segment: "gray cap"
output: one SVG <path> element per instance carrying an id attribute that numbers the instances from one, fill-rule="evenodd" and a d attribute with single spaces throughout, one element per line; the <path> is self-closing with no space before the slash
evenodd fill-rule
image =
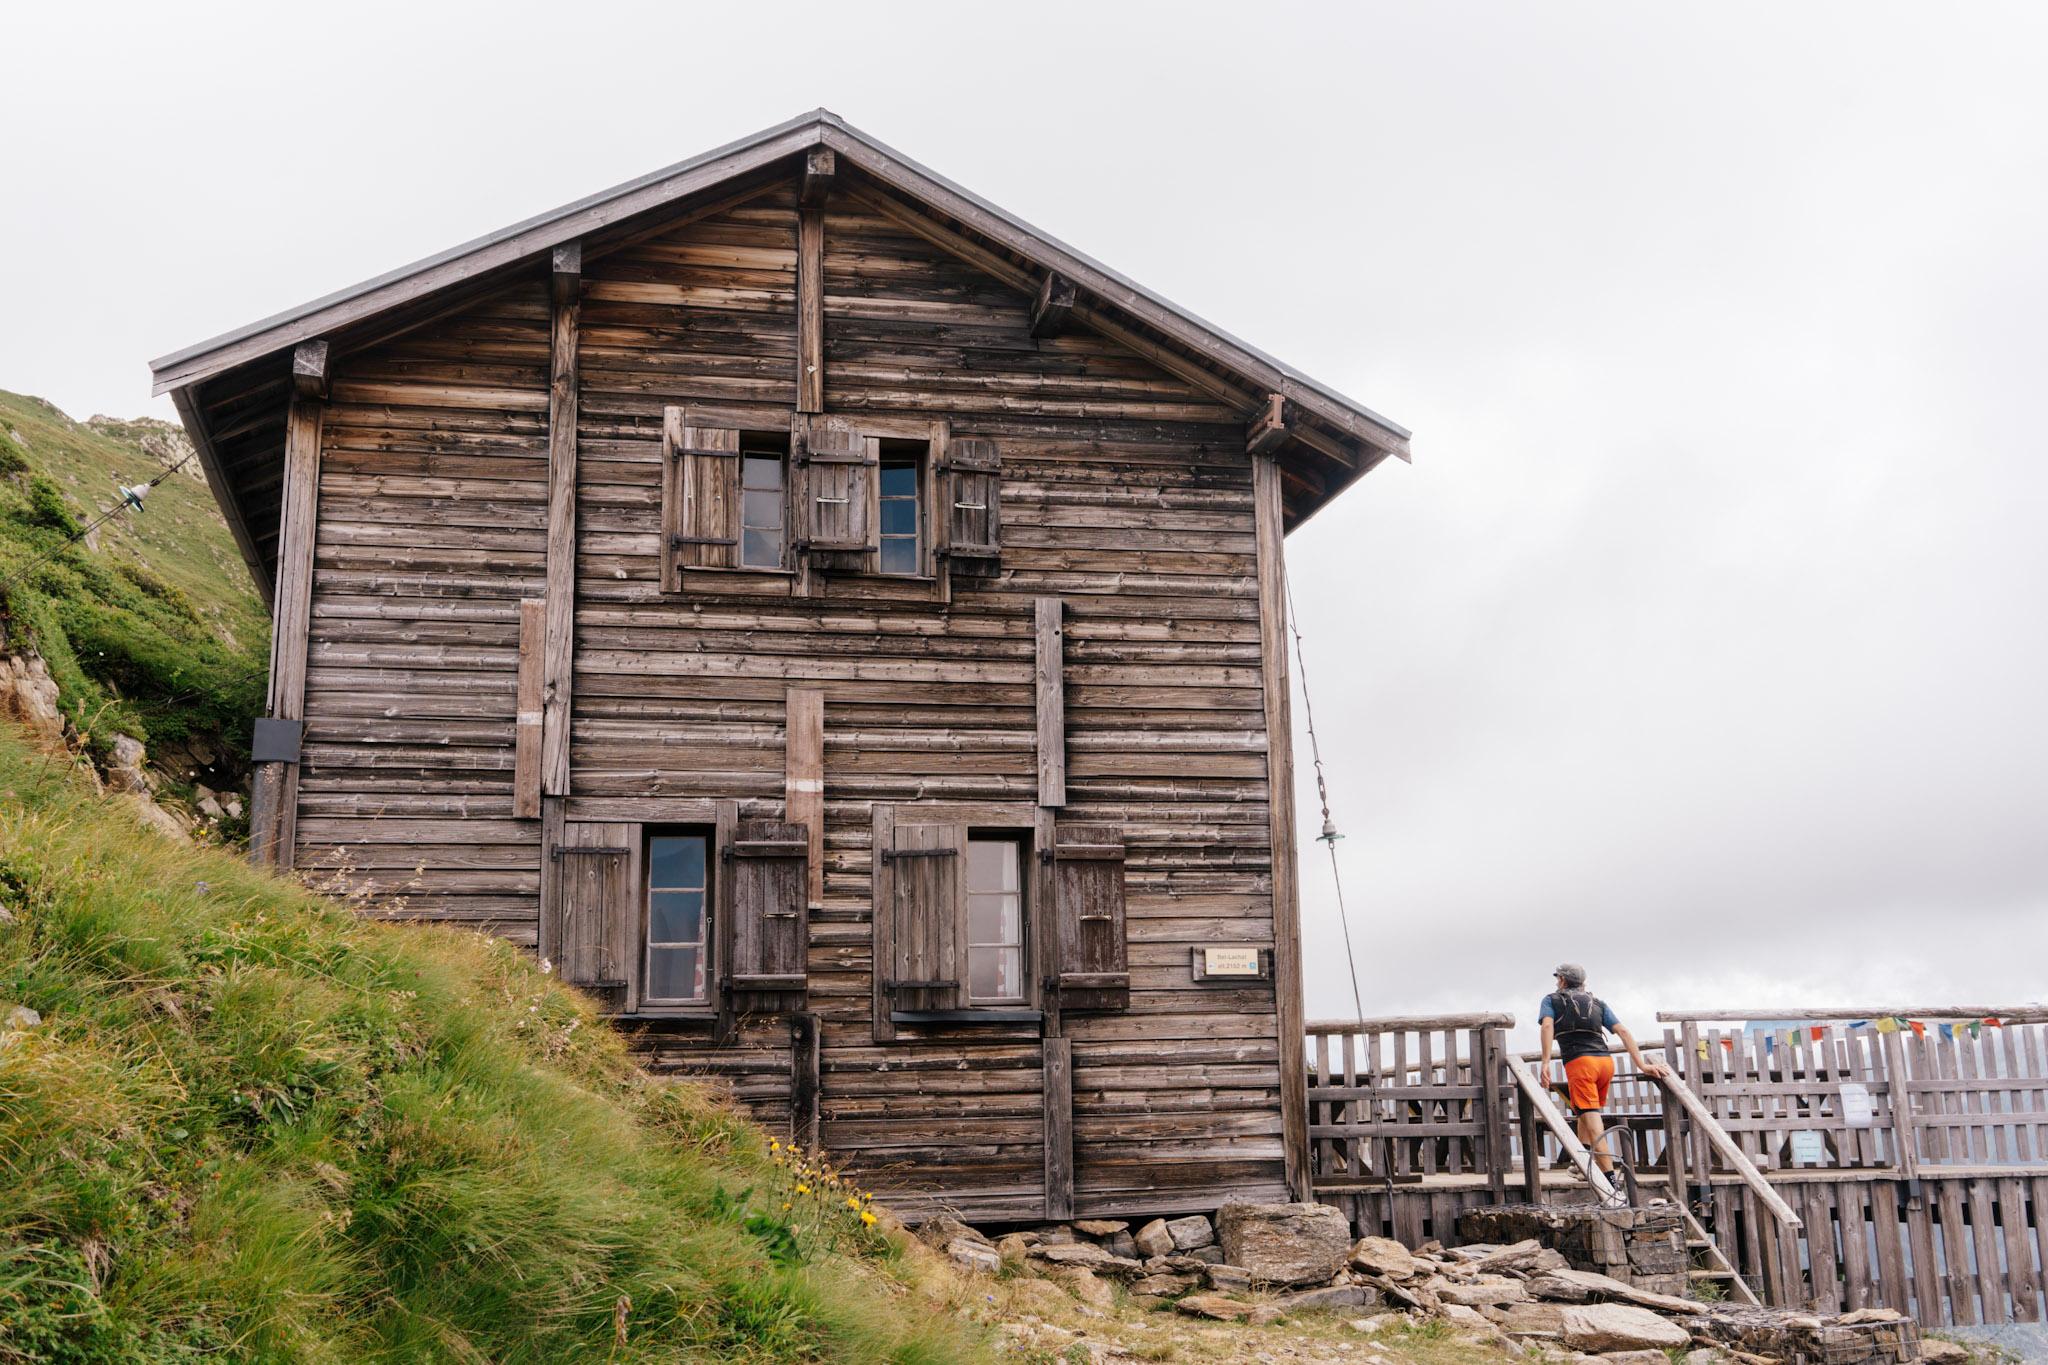
<path id="1" fill-rule="evenodd" d="M 1567 962 L 1556 967 L 1553 974 L 1562 979 L 1570 986 L 1582 986 L 1586 978 L 1585 968 L 1581 965 Z"/>

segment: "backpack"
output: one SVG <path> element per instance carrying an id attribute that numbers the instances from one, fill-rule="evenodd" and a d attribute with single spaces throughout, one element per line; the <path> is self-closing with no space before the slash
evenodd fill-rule
<path id="1" fill-rule="evenodd" d="M 1582 987 L 1554 993 L 1550 997 L 1554 1013 L 1554 1032 L 1559 1040 L 1574 1035 L 1583 1035 L 1605 1050 L 1604 1009 L 1602 1002 Z"/>

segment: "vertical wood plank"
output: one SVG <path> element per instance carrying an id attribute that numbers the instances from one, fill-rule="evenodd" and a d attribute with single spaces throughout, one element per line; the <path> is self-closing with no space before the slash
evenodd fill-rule
<path id="1" fill-rule="evenodd" d="M 2002 1232 L 2007 1288 L 2011 1297 L 2013 1321 L 2035 1322 L 2040 1320 L 2036 1289 L 2037 1280 L 2028 1225 L 2026 1190 L 2022 1179 L 2007 1176 L 1996 1181 L 1997 1216 Z"/>
<path id="2" fill-rule="evenodd" d="M 809 854 L 807 899 L 813 911 L 820 908 L 823 899 L 824 773 L 824 692 L 816 688 L 789 688 L 786 694 L 785 723 L 785 817 L 788 822 L 806 826 Z"/>
<path id="3" fill-rule="evenodd" d="M 1996 1224 L 1995 1187 L 1992 1181 L 1984 1178 L 1973 1178 L 1968 1181 L 1969 1216 L 1976 1261 L 1976 1276 L 1983 1322 L 1990 1324 L 2001 1324 L 2008 1321 L 2005 1276 L 2001 1268 L 2001 1256 Z"/>
<path id="4" fill-rule="evenodd" d="M 1950 1321 L 1957 1325 L 1975 1325 L 1978 1321 L 1969 1234 L 1965 1224 L 1961 1182 L 1953 1177 L 1936 1180 L 1941 1255 L 1951 1313 Z"/>
<path id="5" fill-rule="evenodd" d="M 541 766 L 543 697 L 542 672 L 545 629 L 545 600 L 527 599 L 519 602 L 519 626 L 515 713 L 515 758 L 513 813 L 516 819 L 538 819 L 541 813 Z"/>
<path id="6" fill-rule="evenodd" d="M 577 531 L 579 336 L 581 245 L 579 241 L 554 249 L 550 345 L 548 512 L 544 577 L 545 627 L 542 674 L 542 791 L 549 796 L 568 795 L 570 783 L 570 735 Z"/>
<path id="7" fill-rule="evenodd" d="M 825 219 L 822 207 L 806 207 L 799 212 L 797 222 L 797 411 L 805 413 L 824 412 L 824 348 L 823 263 Z"/>
<path id="8" fill-rule="evenodd" d="M 1832 1186 L 1839 1218 L 1840 1258 L 1845 1285 L 1846 1307 L 1851 1311 L 1873 1306 L 1872 1282 L 1874 1278 L 1869 1267 L 1868 1242 L 1865 1227 L 1865 1204 L 1868 1188 L 1862 1183 L 1843 1182 Z"/>
<path id="9" fill-rule="evenodd" d="M 1874 1276 L 1881 1304 L 1911 1315 L 1914 1311 L 1911 1303 L 1912 1285 L 1906 1273 L 1900 1217 L 1899 1185 L 1894 1181 L 1882 1180 L 1873 1183 L 1870 1189 L 1871 1220 L 1876 1250 L 1876 1268 Z"/>
<path id="10" fill-rule="evenodd" d="M 1261 670 L 1267 750 L 1267 787 L 1274 937 L 1274 968 L 1286 1181 L 1296 1200 L 1309 1198 L 1302 1166 L 1306 1152 L 1306 1109 L 1302 1081 L 1304 1030 L 1289 672 L 1286 649 L 1284 523 L 1279 466 L 1270 456 L 1252 459 L 1261 642 Z"/>
<path id="11" fill-rule="evenodd" d="M 310 605 L 317 531 L 323 403 L 315 399 L 294 399 L 288 409 L 274 612 L 268 715 L 279 719 L 303 721 L 310 625 Z M 258 865 L 284 871 L 294 865 L 297 796 L 301 763 L 261 764 L 273 772 L 259 774 L 260 801 L 252 797 L 251 857 Z"/>
<path id="12" fill-rule="evenodd" d="M 1903 1178 L 1917 1178 L 1920 1143 L 1912 1084 L 1901 1034 L 1895 1031 L 1881 1036 L 1888 1103 L 1892 1126 L 1892 1162 Z"/>
<path id="13" fill-rule="evenodd" d="M 1508 1170 L 1510 1162 L 1502 1092 L 1502 1069 L 1500 1057 L 1504 1034 L 1500 1028 L 1489 1027 L 1474 1031 L 1474 1064 L 1480 1084 L 1485 1130 L 1484 1149 L 1489 1192 L 1492 1202 L 1505 1203 Z"/>
<path id="14" fill-rule="evenodd" d="M 1073 1093 L 1071 1062 L 1071 1040 L 1063 1037 L 1042 1039 L 1045 1189 L 1045 1217 L 1056 1220 L 1073 1217 L 1074 1184 Z"/>
<path id="15" fill-rule="evenodd" d="M 821 1105 L 820 1020 L 818 1014 L 800 1011 L 790 1016 L 791 1044 L 791 1140 L 800 1149 L 807 1152 L 818 1149 Z"/>
<path id="16" fill-rule="evenodd" d="M 1810 1267 L 1812 1297 L 1818 1311 L 1829 1313 L 1841 1311 L 1841 1288 L 1832 1209 L 1828 1186 L 1819 1182 L 1812 1182 L 1805 1185 L 1802 1213 Z"/>
<path id="17" fill-rule="evenodd" d="M 1058 597 L 1040 597 L 1035 601 L 1036 683 L 1036 738 L 1039 806 L 1051 808 L 1065 806 L 1066 758 L 1064 686 L 1064 644 L 1063 603 Z"/>
<path id="18" fill-rule="evenodd" d="M 1914 1316 L 1925 1325 L 1936 1326 L 1954 1322 L 1945 1310 L 1943 1288 L 1936 1252 L 1932 1207 L 1924 1197 L 1914 1197 L 1909 1193 L 1905 1206 L 1905 1227 L 1915 1305 Z"/>

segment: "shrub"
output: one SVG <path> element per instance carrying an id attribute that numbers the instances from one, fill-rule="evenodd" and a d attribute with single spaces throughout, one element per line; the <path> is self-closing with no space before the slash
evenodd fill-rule
<path id="1" fill-rule="evenodd" d="M 44 475 L 31 475 L 28 488 L 29 512 L 32 523 L 55 530 L 67 538 L 79 536 L 83 529 L 72 513 L 69 502 L 55 483 Z"/>

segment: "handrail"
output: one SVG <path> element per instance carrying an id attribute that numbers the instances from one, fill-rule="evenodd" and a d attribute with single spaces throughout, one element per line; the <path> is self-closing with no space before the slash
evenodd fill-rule
<path id="1" fill-rule="evenodd" d="M 2048 1006 L 2035 1003 L 2011 1006 L 1944 1006 L 1913 1008 L 1887 1006 L 1864 1008 L 1830 1007 L 1804 1008 L 1658 1011 L 1655 1017 L 1659 1022 L 1680 1023 L 1808 1022 L 1812 1023 L 1874 1021 L 1886 1018 L 1915 1018 L 1925 1020 L 1954 1020 L 1995 1019 L 2008 1024 L 2048 1022 Z"/>
<path id="2" fill-rule="evenodd" d="M 1802 1226 L 1800 1219 L 1733 1140 L 1711 1112 L 1675 1072 L 1667 1071 L 1653 1077 L 1687 1112 L 1706 1135 L 1713 1146 L 1729 1163 L 1745 1183 L 1783 1223 L 1794 1230 Z"/>
<path id="3" fill-rule="evenodd" d="M 1481 1028 L 1512 1028 L 1516 1021 L 1514 1015 L 1505 1013 L 1466 1013 L 1434 1016 L 1406 1016 L 1354 1019 L 1334 1019 L 1310 1021 L 1304 1026 L 1307 1033 L 1342 1033 L 1462 1030 Z"/>
<path id="4" fill-rule="evenodd" d="M 1526 1102 L 1530 1103 L 1565 1151 L 1579 1167 L 1596 1194 L 1605 1199 L 1614 1197 L 1615 1189 L 1593 1160 L 1592 1155 L 1567 1122 L 1526 1062 L 1510 1054 L 1504 1054 L 1503 1061 L 1513 1076 Z"/>

